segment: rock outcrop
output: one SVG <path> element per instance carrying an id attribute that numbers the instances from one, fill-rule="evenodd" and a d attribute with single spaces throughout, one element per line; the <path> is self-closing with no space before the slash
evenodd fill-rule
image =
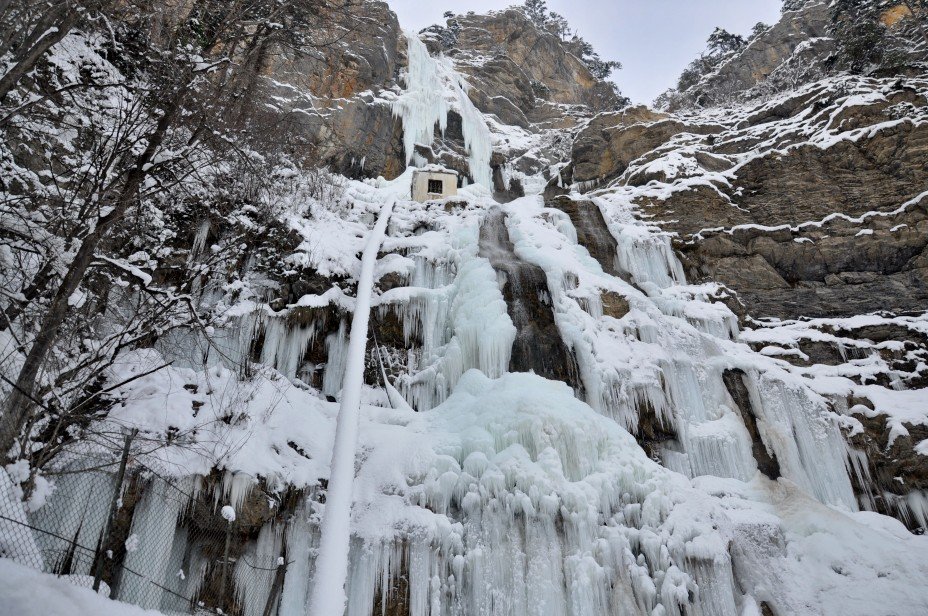
<path id="1" fill-rule="evenodd" d="M 663 228 L 675 234 L 691 280 L 713 280 L 736 290 L 754 317 L 847 316 L 881 310 L 902 312 L 922 309 L 928 301 L 928 199 L 923 191 L 928 182 L 928 109 L 922 83 L 846 79 L 821 83 L 748 110 L 717 125 L 686 117 L 664 116 L 642 109 L 598 116 L 576 138 L 573 150 L 573 182 L 583 189 L 602 184 L 663 187 L 637 192 L 637 204 Z"/>
<path id="2" fill-rule="evenodd" d="M 600 114 L 591 120 L 575 138 L 571 157 L 573 181 L 586 185 L 595 184 L 607 179 L 616 177 L 625 172 L 634 160 L 666 144 L 676 135 L 686 132 L 701 134 L 721 130 L 722 126 L 696 126 L 640 105 L 617 112 Z"/>
<path id="3" fill-rule="evenodd" d="M 767 81 L 790 80 L 794 86 L 797 79 L 805 79 L 816 74 L 814 67 L 834 46 L 828 37 L 829 15 L 829 3 L 821 0 L 811 0 L 795 9 L 785 12 L 780 20 L 769 29 L 753 38 L 746 47 L 682 94 L 675 107 L 687 105 L 709 106 L 727 102 L 737 95 L 762 85 Z M 775 83 L 770 83 L 769 87 L 775 87 Z"/>
<path id="4" fill-rule="evenodd" d="M 405 41 L 396 16 L 385 2 L 377 1 L 364 4 L 364 19 L 354 23 L 348 32 L 329 32 L 331 43 L 320 46 L 311 53 L 297 53 L 286 48 L 270 55 L 268 64 L 263 71 L 265 94 L 275 113 L 282 114 L 306 144 L 301 154 L 308 154 L 330 165 L 333 169 L 350 177 L 396 177 L 406 168 L 402 144 L 402 125 L 393 114 L 391 103 L 398 85 L 398 75 L 405 62 Z"/>
<path id="5" fill-rule="evenodd" d="M 614 108 L 618 101 L 611 87 L 595 78 L 583 62 L 570 52 L 567 45 L 558 36 L 538 28 L 521 10 L 515 8 L 483 15 L 470 14 L 456 17 L 461 29 L 454 47 L 446 52 L 454 59 L 457 68 L 468 77 L 472 87 L 469 93 L 475 105 L 485 113 L 494 114 L 504 123 L 524 127 L 543 118 L 549 105 L 583 105 L 595 112 Z"/>

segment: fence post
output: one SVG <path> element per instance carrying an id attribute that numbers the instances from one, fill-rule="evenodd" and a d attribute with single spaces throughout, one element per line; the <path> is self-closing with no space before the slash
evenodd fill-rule
<path id="1" fill-rule="evenodd" d="M 108 543 L 109 537 L 113 524 L 122 490 L 122 486 L 124 479 L 132 440 L 137 433 L 135 428 L 125 435 L 124 445 L 115 484 L 115 488 L 113 494 L 110 505 L 108 515 L 103 532 L 100 537 L 93 583 L 92 588 L 95 593 L 99 591 L 100 584 L 102 579 L 104 559 L 105 559 L 103 548 Z"/>
<path id="2" fill-rule="evenodd" d="M 227 571 L 232 531 L 233 520 L 229 520 L 227 525 L 224 550 L 221 576 L 220 599 L 219 604 L 223 610 L 226 605 L 226 593 Z"/>
<path id="3" fill-rule="evenodd" d="M 285 532 L 282 547 L 282 554 L 280 558 L 280 564 L 277 565 L 272 586 L 268 598 L 263 614 L 263 616 L 274 616 L 277 612 L 280 594 L 282 590 L 286 575 L 288 565 L 287 556 L 286 534 Z"/>

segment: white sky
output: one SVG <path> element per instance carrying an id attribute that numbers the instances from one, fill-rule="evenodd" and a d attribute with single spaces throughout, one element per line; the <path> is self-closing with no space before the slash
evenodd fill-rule
<path id="1" fill-rule="evenodd" d="M 614 59 L 622 62 L 624 68 L 613 76 L 624 93 L 638 103 L 647 103 L 673 85 L 684 67 L 704 49 L 706 40 L 716 26 L 741 34 L 747 34 L 756 22 L 775 23 L 779 17 L 781 0 L 548 0 L 548 8 L 565 16 L 573 28 L 592 44 L 604 59 Z M 472 10 L 479 13 L 501 9 L 520 2 L 516 0 L 388 0 L 391 8 L 398 14 L 402 27 L 417 31 L 431 24 L 443 22 L 442 15 L 447 9 L 461 14 Z"/>

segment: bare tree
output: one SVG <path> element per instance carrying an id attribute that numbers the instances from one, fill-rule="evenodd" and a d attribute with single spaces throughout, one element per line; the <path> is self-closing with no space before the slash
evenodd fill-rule
<path id="1" fill-rule="evenodd" d="M 114 251 L 128 224 L 150 203 L 214 172 L 223 160 L 248 159 L 247 142 L 239 130 L 255 105 L 256 85 L 269 57 L 281 49 L 302 50 L 338 44 L 352 29 L 365 23 L 357 0 L 304 0 L 282 3 L 271 0 L 196 0 L 187 15 L 174 16 L 169 23 L 144 0 L 94 7 L 122 75 L 121 83 L 106 85 L 118 89 L 120 104 L 107 118 L 106 126 L 67 126 L 79 135 L 74 144 L 82 161 L 75 170 L 73 151 L 51 157 L 44 175 L 52 181 L 30 185 L 31 177 L 19 178 L 16 186 L 4 186 L 7 210 L 23 224 L 2 225 L 0 236 L 22 265 L 16 280 L 19 291 L 5 299 L 0 327 L 14 337 L 21 359 L 0 419 L 0 451 L 8 454 L 19 439 L 21 452 L 37 430 L 45 438 L 91 417 L 107 387 L 92 378 L 124 350 L 146 344 L 168 326 L 196 321 L 196 312 L 187 295 L 154 284 Z M 105 270 L 134 289 L 135 309 L 78 361 L 58 362 L 60 347 L 74 346 L 91 327 L 92 319 L 80 314 L 81 299 Z M 33 50 L 23 55 L 21 76 L 6 74 L 7 92 L 20 83 L 22 75 L 40 66 L 42 37 L 30 37 L 35 25 L 16 48 Z M 41 103 L 28 108 L 18 107 L 2 129 L 25 132 L 28 124 L 16 115 L 48 113 Z M 102 311 L 112 308 L 104 281 L 95 304 Z M 87 9 L 68 6 L 68 12 L 53 16 L 61 24 L 69 14 L 88 16 Z M 42 120 L 62 124 L 73 120 L 49 115 Z M 12 10 L 0 5 L 0 18 Z M 82 86 L 98 85 L 91 76 Z M 47 400 L 63 400 L 58 409 Z M 59 94 L 72 83 L 54 90 Z M 49 407 L 58 416 L 49 418 Z"/>

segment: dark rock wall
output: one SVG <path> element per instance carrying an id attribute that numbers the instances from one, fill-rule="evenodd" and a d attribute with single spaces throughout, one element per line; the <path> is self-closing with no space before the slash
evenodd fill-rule
<path id="1" fill-rule="evenodd" d="M 517 335 L 513 345 L 509 369 L 512 372 L 534 372 L 549 379 L 563 381 L 579 393 L 582 389 L 578 366 L 572 353 L 564 344 L 555 320 L 545 272 L 539 267 L 521 260 L 516 255 L 505 224 L 505 214 L 498 208 L 494 208 L 487 215 L 480 228 L 479 255 L 488 259 L 500 278 L 502 290 L 507 306 L 507 310 L 517 330 Z"/>

